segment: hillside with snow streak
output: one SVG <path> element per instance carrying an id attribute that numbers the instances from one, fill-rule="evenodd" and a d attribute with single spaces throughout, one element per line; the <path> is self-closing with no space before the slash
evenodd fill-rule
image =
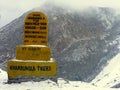
<path id="1" fill-rule="evenodd" d="M 108 65 L 103 69 L 104 70 L 100 72 L 100 73 L 91 83 L 95 85 L 95 86 L 106 87 L 112 87 L 120 83 L 120 62 L 119 64 L 120 60 L 120 53 L 118 54 L 109 62 L 108 61 Z"/>

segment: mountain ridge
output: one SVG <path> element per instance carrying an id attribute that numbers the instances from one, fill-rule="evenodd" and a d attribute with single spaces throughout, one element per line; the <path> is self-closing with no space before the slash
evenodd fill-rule
<path id="1" fill-rule="evenodd" d="M 98 63 L 100 63 L 101 59 L 107 55 L 112 50 L 116 50 L 116 55 L 118 53 L 117 49 L 116 49 L 118 44 L 116 41 L 117 36 L 120 30 L 119 31 L 119 26 L 115 27 L 116 24 L 120 24 L 119 21 L 115 15 L 113 9 L 103 8 L 91 8 L 83 12 L 84 11 L 75 10 L 55 5 L 47 4 L 47 7 L 46 5 L 39 8 L 36 8 L 23 14 L 23 15 L 12 22 L 6 26 L 0 29 L 0 45 L 1 43 L 0 51 L 2 52 L 0 58 L 0 63 L 1 61 L 0 67 L 6 70 L 7 66 L 6 67 L 7 60 L 11 59 L 15 57 L 15 50 L 17 45 L 19 45 L 23 44 L 23 27 L 25 16 L 29 13 L 35 11 L 40 11 L 44 13 L 45 13 L 48 18 L 49 24 L 49 36 L 48 43 L 52 50 L 52 55 L 56 60 L 58 64 L 58 72 L 57 77 L 68 78 L 66 79 L 73 80 L 78 80 L 89 81 L 93 79 L 99 72 L 98 72 L 101 67 L 104 66 L 108 59 L 106 58 L 100 66 L 98 66 Z"/>

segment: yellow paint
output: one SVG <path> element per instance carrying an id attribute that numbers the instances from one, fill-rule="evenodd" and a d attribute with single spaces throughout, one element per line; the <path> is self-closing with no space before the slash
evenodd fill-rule
<path id="1" fill-rule="evenodd" d="M 8 61 L 7 69 L 8 75 L 8 79 L 12 79 L 21 77 L 22 80 L 22 77 L 28 77 L 26 78 L 32 77 L 51 76 L 55 76 L 57 72 L 57 65 L 56 61 L 52 58 L 51 59 L 51 54 L 50 47 L 47 46 L 48 38 L 48 22 L 47 18 L 43 13 L 39 12 L 33 12 L 29 14 L 28 14 L 25 20 L 24 24 L 24 45 L 17 46 L 16 51 L 16 58 Z"/>
<path id="2" fill-rule="evenodd" d="M 47 45 L 48 39 L 48 21 L 46 15 L 41 12 L 33 12 L 29 14 L 28 14 L 25 20 L 24 25 L 24 45 Z"/>
<path id="3" fill-rule="evenodd" d="M 20 45 L 22 46 L 17 46 L 16 53 L 16 59 L 23 60 L 50 60 L 50 48 L 48 46 L 42 45 Z"/>
<path id="4" fill-rule="evenodd" d="M 52 76 L 56 75 L 57 63 L 56 65 L 55 59 L 54 61 L 52 57 L 50 61 L 34 61 L 20 60 L 9 60 L 8 63 L 8 77 L 9 79 L 16 78 L 20 76 L 30 77 L 33 76 L 39 77 L 42 76 Z"/>

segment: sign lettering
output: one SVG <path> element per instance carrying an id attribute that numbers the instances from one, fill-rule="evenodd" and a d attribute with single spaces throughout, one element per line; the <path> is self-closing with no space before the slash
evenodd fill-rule
<path id="1" fill-rule="evenodd" d="M 24 71 L 51 71 L 51 66 L 12 66 L 11 64 L 10 69 L 11 70 L 16 70 L 19 71 L 17 70 Z M 37 69 L 36 70 L 36 68 L 37 68 Z"/>
<path id="2" fill-rule="evenodd" d="M 47 45 L 48 37 L 48 22 L 47 18 L 43 13 L 39 12 L 33 12 L 29 14 L 28 15 L 26 18 L 24 24 L 25 22 L 24 26 L 25 24 L 24 29 L 24 45 Z"/>

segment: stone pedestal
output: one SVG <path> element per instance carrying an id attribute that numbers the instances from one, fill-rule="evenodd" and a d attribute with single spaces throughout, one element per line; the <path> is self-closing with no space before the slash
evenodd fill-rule
<path id="1" fill-rule="evenodd" d="M 22 46 L 18 46 L 16 52 L 16 59 L 23 60 L 44 60 L 49 61 L 51 57 L 51 54 L 50 47 L 43 45 L 20 45 Z"/>
<path id="2" fill-rule="evenodd" d="M 56 74 L 56 66 L 57 66 L 56 62 L 52 57 L 49 61 L 35 60 L 21 60 L 13 59 L 8 61 L 8 77 L 9 79 L 20 78 L 22 79 L 22 77 L 27 77 L 29 78 L 33 76 L 35 77 L 39 77 L 44 76 L 44 77 L 55 76 Z"/>

